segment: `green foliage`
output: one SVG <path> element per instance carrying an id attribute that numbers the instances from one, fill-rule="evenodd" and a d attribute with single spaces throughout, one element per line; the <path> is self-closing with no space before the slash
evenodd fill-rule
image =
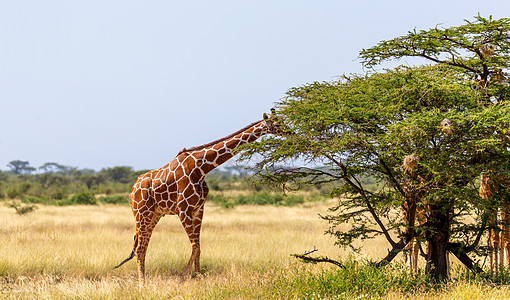
<path id="1" fill-rule="evenodd" d="M 33 205 L 27 205 L 21 204 L 14 202 L 13 202 L 9 205 L 12 209 L 13 207 L 18 215 L 24 215 L 33 212 L 37 207 Z"/>
<path id="2" fill-rule="evenodd" d="M 235 197 L 227 197 L 223 195 L 214 193 L 209 194 L 207 201 L 217 204 L 225 208 L 232 208 L 239 205 L 262 205 L 285 206 L 295 206 L 309 202 L 322 201 L 328 198 L 313 193 L 311 197 L 306 197 L 302 195 L 290 194 L 277 193 L 266 191 L 259 192 L 254 192 L 244 195 L 239 195 Z"/>
<path id="3" fill-rule="evenodd" d="M 118 204 L 129 205 L 129 197 L 126 195 L 116 195 L 112 196 L 107 196 L 101 197 L 99 198 L 99 202 L 106 204 Z"/>
<path id="4" fill-rule="evenodd" d="M 131 181 L 132 179 L 130 175 L 133 173 L 133 169 L 131 167 L 123 166 L 116 166 L 118 167 L 109 168 L 101 170 L 100 175 L 104 175 L 107 178 L 113 181 L 123 183 L 127 183 Z"/>
<path id="5" fill-rule="evenodd" d="M 45 173 L 31 174 L 21 171 L 15 174 L 17 172 L 0 172 L 0 200 L 4 198 L 21 200 L 25 203 L 39 203 L 51 205 L 64 205 L 75 204 L 76 200 L 80 201 L 80 199 L 70 199 L 72 195 L 76 195 L 82 193 L 87 193 L 92 195 L 99 194 L 113 195 L 129 193 L 133 184 L 138 176 L 145 171 L 134 171 L 129 167 L 117 167 L 104 169 L 97 173 L 89 169 L 79 169 L 72 167 L 64 166 L 57 163 L 46 163 L 38 169 Z M 125 202 L 116 197 L 105 200 L 114 202 L 116 201 L 124 203 Z M 29 164 L 28 162 L 22 162 L 25 166 Z"/>
<path id="6" fill-rule="evenodd" d="M 0 199 L 15 199 L 27 204 L 32 203 L 63 206 L 63 205 L 92 204 L 96 203 L 129 205 L 129 193 L 136 178 L 148 170 L 134 171 L 129 167 L 120 167 L 106 168 L 97 173 L 86 169 L 81 170 L 56 163 L 47 163 L 39 168 L 45 173 L 16 175 L 8 172 L 0 172 Z M 253 204 L 295 205 L 303 202 L 304 198 L 297 196 L 286 196 L 282 194 L 274 195 L 265 186 L 254 186 L 245 167 L 236 166 L 212 171 L 206 178 L 209 188 L 212 192 L 208 198 L 208 202 L 216 203 L 223 207 L 230 208 L 238 205 Z M 256 195 L 245 197 L 227 197 L 218 192 L 241 191 L 246 194 L 256 193 Z M 319 185 L 306 189 L 310 191 L 320 192 L 326 186 Z M 94 195 L 107 195 L 99 197 L 96 202 L 89 196 Z M 306 199 L 307 201 L 324 200 L 322 196 L 316 196 L 317 199 Z"/>
<path id="7" fill-rule="evenodd" d="M 504 191 L 490 201 L 479 198 L 477 180 L 482 173 L 490 170 L 498 174 L 510 175 L 509 129 L 510 125 L 510 87 L 506 79 L 510 61 L 510 19 L 491 20 L 477 16 L 474 21 L 461 26 L 445 29 L 436 28 L 412 32 L 361 51 L 360 58 L 367 68 L 388 60 L 411 56 L 423 57 L 433 64 L 419 67 L 399 67 L 379 73 L 345 76 L 338 81 L 312 83 L 290 89 L 277 106 L 277 113 L 293 131 L 283 137 L 272 136 L 245 146 L 241 159 L 259 158 L 256 171 L 266 182 L 280 185 L 284 188 L 295 189 L 308 185 L 325 184 L 336 184 L 331 194 L 339 197 L 338 205 L 332 208 L 332 214 L 323 217 L 331 224 L 329 232 L 335 236 L 339 245 L 352 247 L 354 240 L 384 235 L 393 248 L 402 247 L 414 234 L 414 223 L 411 227 L 400 218 L 400 205 L 407 204 L 407 211 L 414 214 L 417 206 L 428 209 L 429 223 L 427 228 L 419 228 L 431 243 L 435 234 L 442 234 L 448 238 L 441 241 L 458 241 L 466 252 L 481 253 L 480 237 L 487 229 L 488 213 L 503 200 Z M 317 167 L 278 167 L 298 160 Z M 393 240 L 391 232 L 399 232 L 402 237 L 399 243 Z M 464 222 L 467 215 L 475 218 L 475 224 Z M 370 187 L 366 183 L 365 178 L 374 179 Z M 350 223 L 350 229 L 344 230 L 344 223 Z"/>
<path id="8" fill-rule="evenodd" d="M 8 198 L 13 199 L 17 197 L 18 196 L 18 192 L 16 188 L 12 186 L 8 188 L 7 189 L 6 194 Z"/>
<path id="9" fill-rule="evenodd" d="M 236 203 L 242 205 L 250 204 L 259 205 L 265 205 L 288 206 L 292 206 L 304 203 L 304 199 L 303 196 L 291 195 L 276 194 L 272 194 L 268 192 L 258 192 L 260 193 L 255 193 L 248 195 L 241 195 L 237 197 Z"/>
<path id="10" fill-rule="evenodd" d="M 406 35 L 382 42 L 375 46 L 361 51 L 359 56 L 366 67 L 371 67 L 379 64 L 384 61 L 406 57 L 420 57 L 436 63 L 445 64 L 459 68 L 473 75 L 477 75 L 486 80 L 495 73 L 495 69 L 504 69 L 510 67 L 510 48 L 509 43 L 510 19 L 504 18 L 493 20 L 492 17 L 484 18 L 479 15 L 472 21 L 466 21 L 464 25 L 448 28 L 440 28 L 436 27 L 432 29 L 419 31 L 413 30 Z M 494 53 L 488 56 L 482 47 L 489 44 L 495 47 Z"/>
<path id="11" fill-rule="evenodd" d="M 293 291 L 299 299 L 375 299 L 396 292 L 406 295 L 415 295 L 421 292 L 427 292 L 433 290 L 437 287 L 430 279 L 422 274 L 418 275 L 414 275 L 404 271 L 407 267 L 399 265 L 392 268 L 380 269 L 370 265 L 357 263 L 353 261 L 342 262 L 347 268 L 324 269 L 318 272 L 311 272 L 304 269 L 290 279 L 283 274 L 275 278 L 273 284 L 275 291 Z"/>
<path id="12" fill-rule="evenodd" d="M 371 264 L 361 263 L 352 260 L 348 260 L 342 263 L 346 268 L 323 269 L 319 271 L 311 271 L 305 267 L 293 269 L 289 271 L 275 274 L 271 283 L 272 288 L 269 293 L 275 298 L 281 299 L 286 298 L 309 299 L 379 299 L 383 298 L 408 299 L 450 298 L 469 299 L 479 298 L 485 294 L 482 287 L 503 288 L 495 293 L 499 297 L 505 297 L 506 287 L 510 283 L 508 271 L 502 271 L 500 275 L 488 276 L 458 270 L 454 271 L 452 282 L 447 284 L 439 284 L 422 272 L 411 274 L 408 270 L 408 265 L 396 264 L 383 269 L 377 268 Z M 466 291 L 466 293 L 460 293 L 456 290 L 476 287 L 474 291 Z"/>
<path id="13" fill-rule="evenodd" d="M 49 198 L 45 197 L 27 196 L 28 197 L 24 197 L 21 201 L 23 203 L 32 203 L 47 204 L 51 204 L 51 200 Z"/>
<path id="14" fill-rule="evenodd" d="M 18 174 L 29 173 L 35 170 L 33 167 L 29 166 L 29 162 L 28 161 L 14 160 L 10 162 L 9 161 L 8 167 L 11 168 L 11 172 L 14 174 Z"/>
<path id="15" fill-rule="evenodd" d="M 82 192 L 72 196 L 69 200 L 66 201 L 66 204 L 71 205 L 96 205 L 97 201 L 95 197 L 91 194 L 86 192 Z"/>
<path id="16" fill-rule="evenodd" d="M 224 196 L 220 194 L 210 193 L 207 198 L 207 201 L 211 203 L 215 203 L 215 204 L 219 205 L 224 208 L 231 208 L 235 207 L 235 201 L 231 201 L 229 198 Z"/>
<path id="17" fill-rule="evenodd" d="M 284 139 L 273 137 L 248 147 L 245 156 L 260 153 L 264 156 L 259 165 L 261 171 L 272 168 L 288 159 L 298 158 L 325 165 L 324 169 L 313 168 L 281 169 L 266 175 L 266 179 L 279 182 L 287 187 L 292 184 L 300 185 L 319 182 L 347 180 L 353 184 L 346 184 L 340 194 L 343 198 L 337 209 L 340 214 L 328 219 L 332 225 L 332 232 L 336 232 L 336 226 L 353 221 L 354 227 L 349 232 L 338 232 L 339 244 L 350 246 L 355 238 L 367 238 L 382 232 L 378 229 L 371 229 L 367 224 L 375 224 L 366 217 L 357 217 L 366 212 L 367 202 L 372 203 L 378 214 L 388 220 L 386 229 L 398 230 L 402 223 L 395 220 L 388 208 L 402 203 L 405 198 L 400 189 L 409 179 L 401 165 L 406 155 L 413 154 L 419 157 L 423 174 L 435 174 L 428 180 L 436 187 L 430 190 L 429 199 L 446 194 L 466 200 L 454 204 L 461 209 L 465 209 L 479 198 L 474 181 L 489 164 L 500 167 L 508 165 L 508 156 L 505 143 L 483 137 L 490 127 L 502 128 L 509 122 L 508 107 L 502 106 L 489 110 L 478 105 L 481 94 L 455 76 L 459 73 L 445 67 L 433 66 L 415 69 L 404 67 L 369 76 L 355 76 L 341 81 L 329 83 L 315 83 L 292 89 L 280 104 L 280 113 L 292 127 L 294 134 Z M 439 125 L 444 118 L 450 118 L 456 125 L 455 134 L 445 135 Z M 369 176 L 381 187 L 394 187 L 372 191 L 361 180 Z M 463 187 L 454 187 L 445 182 L 449 180 L 465 180 Z M 483 165 L 471 163 L 476 159 L 483 159 L 488 162 Z"/>

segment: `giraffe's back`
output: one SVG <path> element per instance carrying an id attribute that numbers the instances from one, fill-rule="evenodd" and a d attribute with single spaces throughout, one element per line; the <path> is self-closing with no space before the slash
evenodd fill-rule
<path id="1" fill-rule="evenodd" d="M 177 201 L 179 197 L 179 193 L 183 191 L 189 184 L 189 176 L 187 176 L 182 163 L 188 155 L 186 154 L 180 154 L 169 163 L 161 168 L 147 172 L 139 176 L 131 191 L 131 202 L 133 209 L 139 209 L 140 206 L 147 205 L 153 211 L 167 215 L 178 214 Z"/>

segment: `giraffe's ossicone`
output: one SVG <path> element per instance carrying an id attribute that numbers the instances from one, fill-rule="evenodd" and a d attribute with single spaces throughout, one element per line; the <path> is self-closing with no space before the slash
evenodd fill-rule
<path id="1" fill-rule="evenodd" d="M 265 113 L 263 120 L 253 123 L 242 129 L 222 139 L 201 146 L 181 150 L 174 159 L 161 168 L 151 171 L 139 176 L 132 189 L 130 196 L 131 207 L 136 221 L 135 241 L 131 255 L 116 267 L 117 268 L 136 256 L 137 260 L 140 284 L 143 285 L 145 276 L 145 257 L 150 238 L 154 228 L 163 215 L 177 215 L 189 238 L 192 248 L 191 256 L 183 274 L 184 279 L 190 272 L 194 263 L 196 273 L 200 273 L 200 246 L 199 239 L 205 201 L 209 190 L 204 180 L 205 175 L 229 159 L 233 156 L 232 150 L 243 144 L 250 143 L 262 136 L 269 133 L 281 135 L 283 127 L 277 119 L 273 112 L 269 118 Z"/>

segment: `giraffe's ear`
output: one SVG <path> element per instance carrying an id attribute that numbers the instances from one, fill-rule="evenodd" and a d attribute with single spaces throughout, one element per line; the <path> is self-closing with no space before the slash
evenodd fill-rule
<path id="1" fill-rule="evenodd" d="M 265 113 L 263 115 L 263 119 L 265 120 L 269 119 L 268 115 Z"/>

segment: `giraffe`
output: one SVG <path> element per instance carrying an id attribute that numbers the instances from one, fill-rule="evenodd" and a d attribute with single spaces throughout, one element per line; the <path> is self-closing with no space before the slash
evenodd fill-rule
<path id="1" fill-rule="evenodd" d="M 505 255 L 507 260 L 506 264 L 510 268 L 510 203 L 503 203 L 501 207 L 495 207 L 492 213 L 491 212 L 489 221 L 494 227 L 490 229 L 487 239 L 487 244 L 490 249 L 489 257 L 490 259 L 490 268 L 491 272 L 496 274 L 499 272 L 499 268 L 505 266 Z M 504 175 L 500 174 L 499 175 L 491 174 L 493 172 L 488 172 L 481 175 L 479 194 L 482 199 L 491 199 L 499 192 L 501 185 L 505 181 Z"/>
<path id="2" fill-rule="evenodd" d="M 405 174 L 405 178 L 402 186 L 402 190 L 404 194 L 404 201 L 401 207 L 402 216 L 407 230 L 412 230 L 414 233 L 412 238 L 408 242 L 404 249 L 405 251 L 405 260 L 409 259 L 410 267 L 412 273 L 417 273 L 417 262 L 420 245 L 420 241 L 416 235 L 415 228 L 417 226 L 421 226 L 427 221 L 425 209 L 421 207 L 422 198 L 427 191 L 425 179 L 417 173 L 417 169 L 419 165 L 419 157 L 413 154 L 405 156 L 402 163 L 403 174 Z"/>
<path id="3" fill-rule="evenodd" d="M 420 247 L 420 240 L 415 236 L 410 240 L 404 248 L 406 255 L 405 260 L 409 259 L 409 263 L 410 269 L 412 274 L 417 274 L 418 264 L 418 259 Z M 422 207 L 417 206 L 415 212 L 415 222 L 414 220 L 416 226 L 421 226 L 425 224 L 427 220 L 426 212 Z M 402 213 L 404 220 L 409 222 L 408 217 L 408 205 L 406 201 L 402 206 Z"/>
<path id="4" fill-rule="evenodd" d="M 145 280 L 145 257 L 150 239 L 154 228 L 163 215 L 177 215 L 188 236 L 192 249 L 190 258 L 182 275 L 183 280 L 190 274 L 193 263 L 196 273 L 200 274 L 200 245 L 199 240 L 205 202 L 209 190 L 204 179 L 205 175 L 234 156 L 233 150 L 243 144 L 250 143 L 266 134 L 276 134 L 281 135 L 287 127 L 280 123 L 273 110 L 271 116 L 263 115 L 263 119 L 253 123 L 226 137 L 201 146 L 181 150 L 174 159 L 164 166 L 139 176 L 131 191 L 130 200 L 132 209 L 136 222 L 136 230 L 133 249 L 129 257 L 118 265 L 117 268 L 136 256 L 138 268 L 139 284 L 143 287 Z"/>

